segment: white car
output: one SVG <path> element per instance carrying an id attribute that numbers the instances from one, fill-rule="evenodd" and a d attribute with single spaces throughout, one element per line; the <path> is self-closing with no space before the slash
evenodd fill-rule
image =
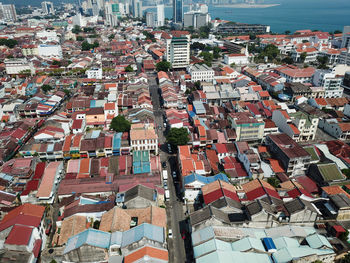
<path id="1" fill-rule="evenodd" d="M 169 229 L 168 232 L 168 238 L 172 238 L 173 237 L 172 230 L 173 229 Z"/>

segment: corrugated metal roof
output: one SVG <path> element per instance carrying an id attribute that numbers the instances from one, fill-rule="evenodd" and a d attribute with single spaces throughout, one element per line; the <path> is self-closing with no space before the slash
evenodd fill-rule
<path id="1" fill-rule="evenodd" d="M 64 254 L 68 253 L 73 250 L 78 248 L 85 244 L 86 244 L 97 247 L 104 248 L 109 248 L 111 234 L 107 232 L 100 231 L 95 229 L 90 228 L 68 239 L 67 244 L 64 250 Z"/>
<path id="2" fill-rule="evenodd" d="M 260 239 L 249 237 L 247 237 L 232 243 L 232 246 L 233 250 L 238 251 L 243 251 L 241 252 L 252 250 L 250 249 L 254 249 L 260 251 L 265 251 L 265 249 Z"/>

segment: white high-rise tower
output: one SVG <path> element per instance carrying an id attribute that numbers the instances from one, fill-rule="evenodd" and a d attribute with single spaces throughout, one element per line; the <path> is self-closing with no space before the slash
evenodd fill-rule
<path id="1" fill-rule="evenodd" d="M 157 26 L 164 26 L 165 17 L 164 14 L 164 4 L 158 4 L 157 7 Z"/>

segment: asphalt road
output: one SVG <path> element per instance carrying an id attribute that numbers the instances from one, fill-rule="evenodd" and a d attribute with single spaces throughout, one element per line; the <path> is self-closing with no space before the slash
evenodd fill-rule
<path id="1" fill-rule="evenodd" d="M 179 201 L 174 184 L 172 176 L 172 170 L 177 168 L 175 162 L 174 164 L 175 157 L 167 153 L 167 149 L 164 144 L 166 140 L 164 134 L 164 121 L 163 117 L 165 113 L 160 106 L 160 99 L 158 91 L 158 86 L 155 75 L 150 75 L 149 84 L 153 106 L 159 142 L 162 146 L 160 150 L 160 156 L 161 162 L 167 162 L 168 178 L 168 187 L 170 195 L 170 200 L 166 202 L 166 206 L 168 222 L 168 228 L 171 228 L 173 233 L 173 238 L 168 238 L 169 256 L 169 262 L 177 262 L 181 263 L 186 262 L 186 254 L 185 245 L 180 232 L 180 226 L 182 226 L 185 219 L 183 208 L 183 203 Z M 168 162 L 170 157 L 171 162 L 172 163 Z"/>

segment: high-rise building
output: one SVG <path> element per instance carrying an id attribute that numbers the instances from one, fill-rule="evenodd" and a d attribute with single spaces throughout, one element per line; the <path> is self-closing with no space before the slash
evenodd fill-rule
<path id="1" fill-rule="evenodd" d="M 190 63 L 190 34 L 187 32 L 176 31 L 176 33 L 170 38 L 166 40 L 166 60 L 171 63 L 172 67 L 172 68 L 176 69 L 177 68 L 186 68 Z"/>
<path id="2" fill-rule="evenodd" d="M 142 10 L 142 2 L 139 0 L 133 0 L 132 3 L 132 9 L 133 17 L 136 18 L 142 18 L 143 13 Z"/>
<path id="3" fill-rule="evenodd" d="M 119 7 L 123 4 L 106 2 L 105 5 L 105 16 L 107 25 L 112 26 L 117 26 L 118 20 L 120 19 L 121 15 L 121 8 Z"/>
<path id="4" fill-rule="evenodd" d="M 47 15 L 52 14 L 54 14 L 55 13 L 54 6 L 52 2 L 45 1 L 41 3 L 42 7 L 42 12 Z"/>
<path id="5" fill-rule="evenodd" d="M 173 0 L 173 22 L 176 23 L 182 23 L 183 21 L 183 0 Z"/>
<path id="6" fill-rule="evenodd" d="M 157 7 L 157 26 L 164 26 L 165 17 L 164 12 L 164 4 L 158 4 Z"/>
<path id="7" fill-rule="evenodd" d="M 343 31 L 342 39 L 342 43 L 341 48 L 349 48 L 350 46 L 350 26 L 344 26 Z"/>
<path id="8" fill-rule="evenodd" d="M 191 4 L 190 7 L 190 11 L 185 13 L 184 14 L 184 27 L 190 27 L 199 28 L 203 26 L 205 26 L 209 24 L 211 19 L 210 15 L 208 12 L 208 6 L 205 4 Z"/>
<path id="9" fill-rule="evenodd" d="M 149 27 L 154 27 L 155 25 L 155 20 L 154 13 L 152 12 L 147 12 L 146 15 L 146 25 Z"/>
<path id="10" fill-rule="evenodd" d="M 15 6 L 13 4 L 9 4 L 3 5 L 1 2 L 0 4 L 0 18 L 1 20 L 10 21 L 15 21 L 17 20 L 17 16 Z"/>

